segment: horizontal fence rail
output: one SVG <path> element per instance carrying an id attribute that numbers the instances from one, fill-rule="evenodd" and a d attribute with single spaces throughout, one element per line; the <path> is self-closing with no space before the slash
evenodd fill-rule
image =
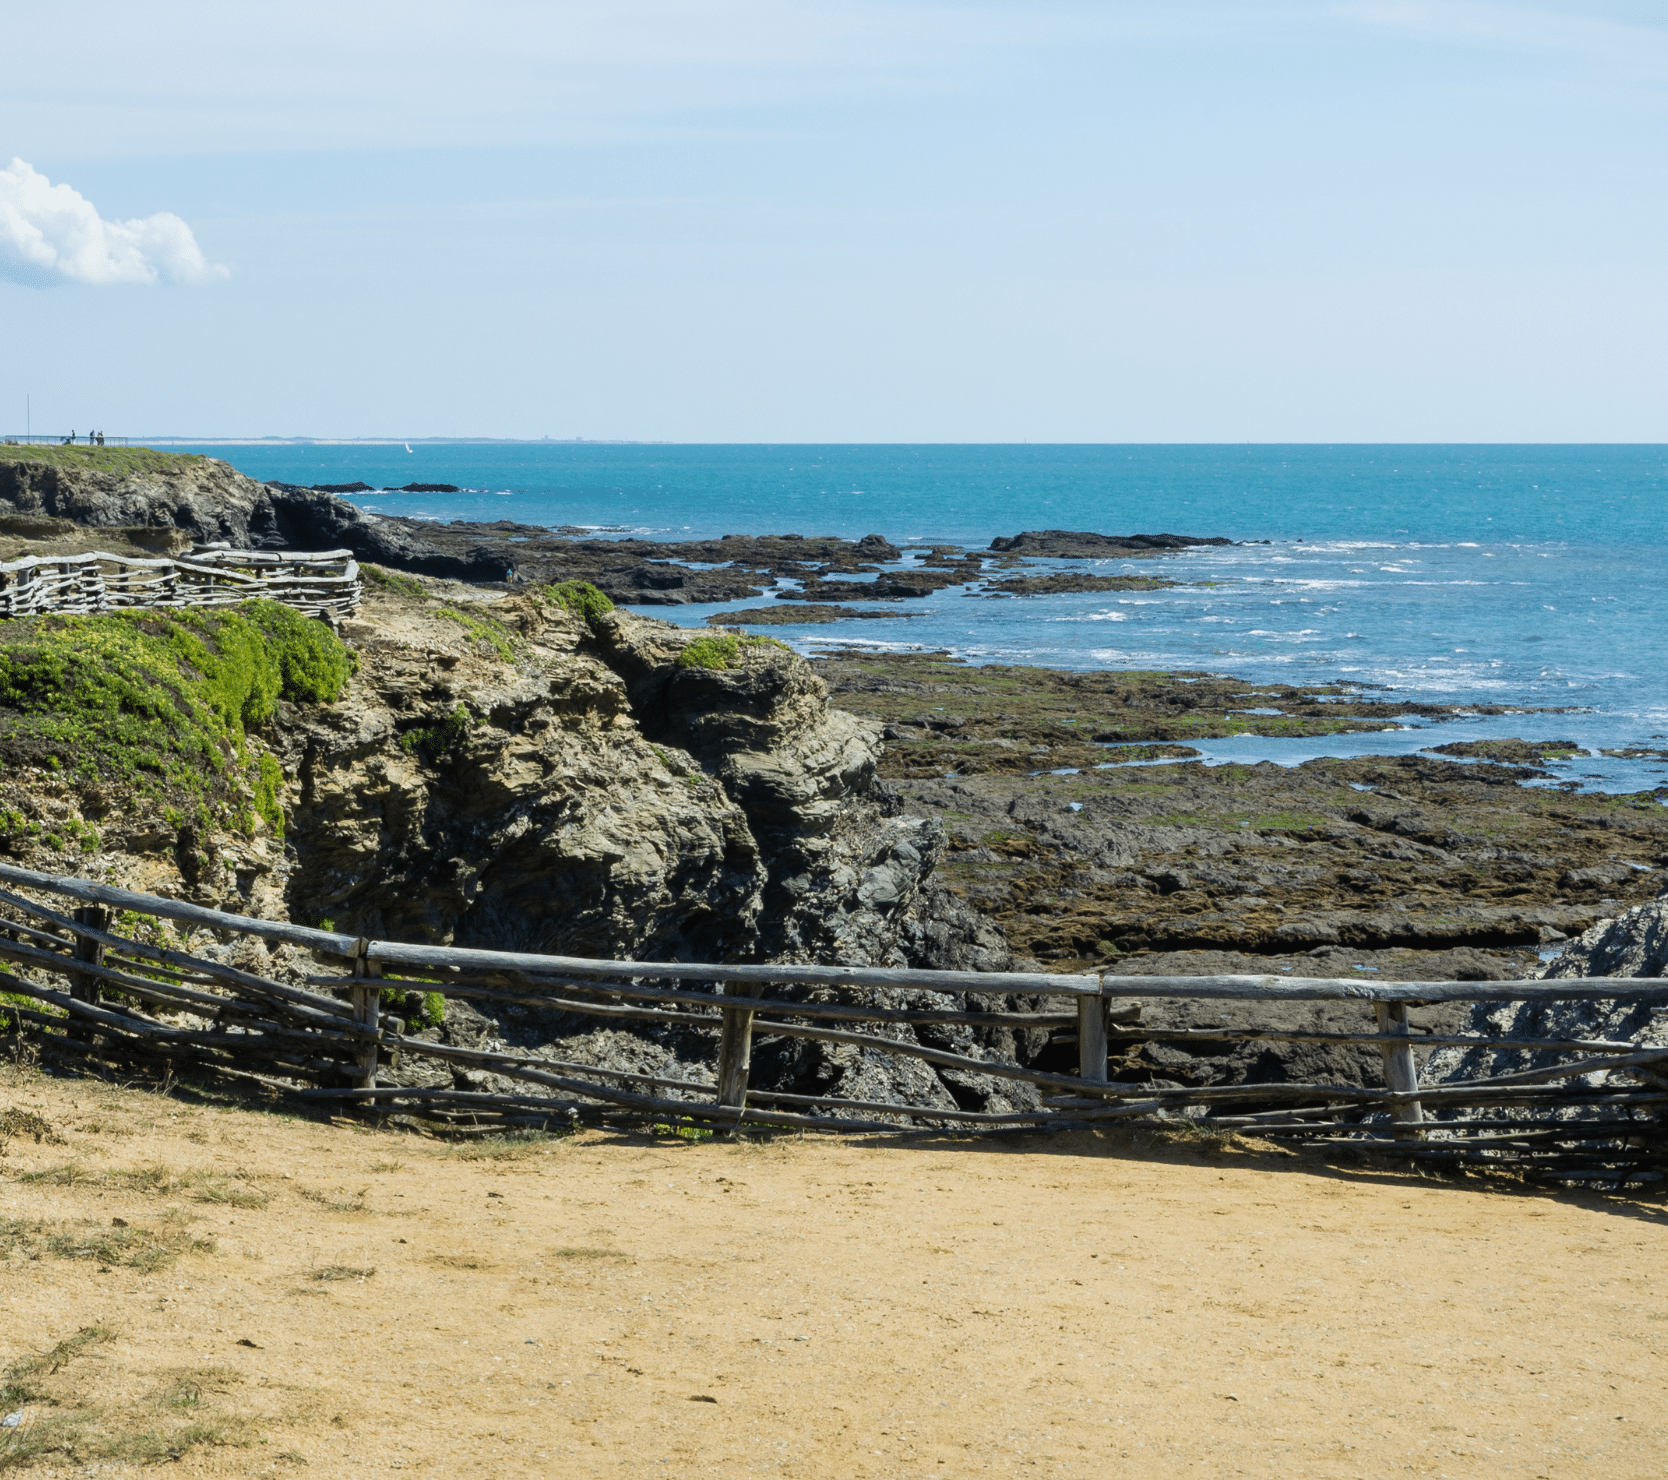
<path id="1" fill-rule="evenodd" d="M 131 609 L 230 606 L 255 597 L 277 601 L 314 617 L 335 621 L 358 610 L 363 596 L 360 570 L 350 550 L 311 553 L 235 551 L 207 546 L 186 556 L 147 558 L 98 552 L 61 556 L 28 556 L 0 565 L 0 618 L 53 614 L 91 615 Z"/>
<path id="2" fill-rule="evenodd" d="M 92 1054 L 175 1057 L 280 1082 L 301 1096 L 479 1130 L 586 1120 L 870 1131 L 1086 1127 L 1145 1119 L 1184 1119 L 1204 1128 L 1483 1165 L 1507 1162 L 1558 1178 L 1656 1181 L 1668 1159 L 1661 1118 L 1668 1103 L 1668 1046 L 1605 1039 L 1412 1032 L 1407 1008 L 1428 1002 L 1589 999 L 1668 1002 L 1668 979 L 1607 978 L 1525 982 L 1360 982 L 1356 980 L 946 972 L 786 963 L 734 964 L 616 961 L 397 943 L 247 917 L 101 884 L 0 865 L 0 987 L 33 1005 L 0 1004 L 0 1013 L 47 1032 L 53 1048 Z M 440 1042 L 382 1006 L 387 991 L 532 1007 L 598 1021 L 671 1025 L 707 1033 L 710 1078 L 613 1069 L 505 1048 Z M 999 1112 L 788 1092 L 750 1085 L 752 1045 L 761 1038 L 825 1041 L 1031 1088 L 1038 1108 Z M 1305 1042 L 1379 1048 L 1384 1085 L 1264 1082 L 1176 1086 L 1117 1078 L 1115 1051 L 1146 1042 Z M 1141 998 L 1357 1001 L 1377 1019 L 1374 1033 L 1141 1024 Z M 313 953 L 285 982 L 113 931 L 113 911 L 129 911 Z M 1077 1073 L 1039 1069 L 976 1046 L 962 1053 L 918 1041 L 909 1030 L 927 1025 L 1044 1030 L 1077 1049 Z M 1422 1086 L 1414 1049 L 1441 1047 L 1535 1055 L 1530 1067 Z M 488 1090 L 390 1083 L 387 1075 L 412 1062 L 497 1076 L 515 1088 Z M 782 995 L 791 989 L 924 992 L 937 1000 L 903 1007 Z M 968 998 L 1032 998 L 1030 1005 L 977 1008 Z"/>

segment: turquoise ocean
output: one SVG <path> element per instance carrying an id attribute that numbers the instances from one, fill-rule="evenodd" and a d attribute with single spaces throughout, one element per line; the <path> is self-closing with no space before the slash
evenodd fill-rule
<path id="1" fill-rule="evenodd" d="M 900 605 L 911 620 L 768 629 L 808 653 L 829 645 L 946 649 L 971 661 L 1095 668 L 1210 670 L 1262 682 L 1374 686 L 1419 703 L 1532 705 L 1561 713 L 1472 717 L 1367 736 L 1205 742 L 1208 759 L 1298 761 L 1319 755 L 1404 753 L 1449 740 L 1512 736 L 1575 739 L 1588 754 L 1553 766 L 1561 783 L 1610 792 L 1647 791 L 1668 784 L 1668 446 L 702 445 L 420 442 L 390 445 L 301 443 L 180 446 L 224 458 L 254 478 L 305 484 L 365 482 L 382 491 L 410 482 L 458 484 L 458 494 L 366 493 L 354 500 L 372 511 L 435 520 L 500 520 L 668 540 L 789 532 L 982 546 L 1029 528 L 1222 536 L 1249 543 L 1144 561 L 1069 562 L 1069 569 L 1154 574 L 1215 585 L 995 600 L 955 588 Z M 751 603 L 645 608 L 650 614 L 688 625 Z M 1621 749 L 1663 751 L 1663 756 L 1603 756 Z"/>

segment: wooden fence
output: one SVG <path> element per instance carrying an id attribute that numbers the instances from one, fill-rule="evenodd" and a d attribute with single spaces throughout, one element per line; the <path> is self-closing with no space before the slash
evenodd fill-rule
<path id="1" fill-rule="evenodd" d="M 347 549 L 315 553 L 238 551 L 204 546 L 187 556 L 172 558 L 129 557 L 100 552 L 61 556 L 29 556 L 0 565 L 0 617 L 58 614 L 90 615 L 135 608 L 226 606 L 257 597 L 281 602 L 309 615 L 333 622 L 359 609 L 362 593 L 359 567 Z"/>
<path id="2" fill-rule="evenodd" d="M 738 965 L 612 961 L 407 944 L 264 921 L 90 882 L 1 865 L 0 960 L 10 964 L 0 988 L 37 1005 L 0 1007 L 18 1023 L 45 1031 L 53 1049 L 112 1059 L 159 1056 L 277 1082 L 300 1096 L 478 1129 L 615 1121 L 862 1131 L 1089 1127 L 1154 1117 L 1308 1143 L 1338 1142 L 1415 1158 L 1492 1164 L 1507 1159 L 1564 1179 L 1659 1180 L 1668 1157 L 1661 1118 L 1668 1103 L 1668 1048 L 1621 1041 L 1460 1034 L 1411 1036 L 1408 1007 L 1428 1002 L 1611 999 L 1668 1002 L 1668 980 L 1600 978 L 1504 983 L 948 972 L 789 964 Z M 611 1069 L 503 1048 L 468 1048 L 423 1036 L 381 1005 L 388 989 L 710 1031 L 710 1081 Z M 752 1043 L 776 1036 L 851 1045 L 950 1069 L 1038 1086 L 1040 1109 L 1002 1113 L 799 1094 L 749 1087 Z M 1111 1048 L 1148 1041 L 1329 1043 L 1377 1046 L 1384 1060 L 1384 1086 L 1268 1082 L 1165 1088 L 1118 1080 L 1111 1072 Z M 1370 1032 L 1339 1033 L 1203 1026 L 1159 1029 L 1140 1025 L 1139 997 L 1262 1002 L 1355 1001 L 1376 1016 Z M 149 915 L 228 940 L 243 935 L 308 951 L 313 968 L 286 982 L 115 931 L 112 910 Z M 996 1056 L 950 1052 L 896 1034 L 927 1023 L 1076 1032 L 1078 1072 L 1048 1072 Z M 1527 1050 L 1552 1063 L 1469 1081 L 1419 1086 L 1415 1046 Z M 381 1076 L 408 1060 L 489 1073 L 518 1086 L 498 1092 L 394 1085 Z M 766 994 L 796 988 L 931 993 L 930 1007 L 895 1008 Z M 982 1010 L 968 999 L 1017 996 L 1043 999 L 1036 1010 Z"/>

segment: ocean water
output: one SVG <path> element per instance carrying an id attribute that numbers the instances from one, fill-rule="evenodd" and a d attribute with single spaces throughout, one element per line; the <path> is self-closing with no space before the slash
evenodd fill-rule
<path id="1" fill-rule="evenodd" d="M 429 519 L 506 519 L 668 539 L 793 532 L 987 547 L 993 537 L 1038 528 L 1225 536 L 1248 543 L 1155 559 L 1060 563 L 1060 567 L 1213 583 L 1156 591 L 993 599 L 958 588 L 897 605 L 907 620 L 768 629 L 808 653 L 826 645 L 945 648 L 970 660 L 1086 668 L 1200 669 L 1267 682 L 1371 685 L 1418 702 L 1525 705 L 1564 712 L 1466 719 L 1375 735 L 1292 741 L 1246 738 L 1202 745 L 1212 760 L 1274 759 L 1288 764 L 1320 754 L 1402 753 L 1447 740 L 1509 736 L 1574 739 L 1590 753 L 1554 767 L 1559 781 L 1601 791 L 1640 791 L 1668 784 L 1668 760 L 1600 756 L 1601 749 L 1668 748 L 1668 446 L 681 446 L 549 443 L 200 446 L 257 478 L 302 483 L 454 483 L 466 491 L 445 495 L 380 492 L 356 496 L 367 509 Z M 754 603 L 651 608 L 652 614 L 690 625 Z"/>

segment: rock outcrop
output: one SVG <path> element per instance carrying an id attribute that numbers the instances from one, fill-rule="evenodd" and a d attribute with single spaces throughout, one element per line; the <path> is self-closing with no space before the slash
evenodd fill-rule
<path id="1" fill-rule="evenodd" d="M 1585 1040 L 1636 1041 L 1645 1046 L 1668 1045 L 1668 1020 L 1637 996 L 1619 995 L 1614 998 L 1557 1002 L 1513 1001 L 1477 1004 L 1471 1015 L 1470 1032 L 1504 1036 L 1533 1036 Z M 1661 978 L 1668 973 L 1668 894 L 1600 922 L 1564 946 L 1555 957 L 1526 973 L 1526 979 L 1549 980 L 1601 977 Z M 1519 1051 L 1445 1049 L 1434 1053 L 1422 1076 L 1427 1083 L 1464 1080 L 1567 1062 L 1567 1056 Z M 1603 1084 L 1609 1077 L 1601 1073 L 1590 1077 L 1588 1083 Z M 1619 1079 L 1618 1088 L 1634 1084 L 1634 1080 Z"/>
<path id="2" fill-rule="evenodd" d="M 1014 537 L 998 537 L 988 546 L 991 551 L 1013 555 L 1055 558 L 1106 558 L 1175 551 L 1201 546 L 1229 546 L 1235 542 L 1225 537 L 1192 537 L 1165 533 L 1157 534 L 1107 535 L 1093 532 L 1045 530 L 1022 532 Z"/>
<path id="3" fill-rule="evenodd" d="M 364 511 L 327 491 L 256 482 L 215 458 L 179 457 L 164 470 L 114 473 L 26 460 L 0 460 L 0 515 L 61 519 L 89 528 L 177 530 L 202 543 L 222 541 L 240 549 L 350 549 L 358 558 L 428 575 L 471 581 L 502 581 L 510 568 L 502 552 L 483 547 L 441 551 L 422 538 L 420 531 Z"/>
<path id="4" fill-rule="evenodd" d="M 729 666 L 714 668 L 679 662 L 704 633 L 614 611 L 589 624 L 529 592 L 491 603 L 443 604 L 382 588 L 365 620 L 347 625 L 361 664 L 342 703 L 287 716 L 276 741 L 293 784 L 285 891 L 292 917 L 331 920 L 337 930 L 493 948 L 650 960 L 783 960 L 1006 969 L 1012 962 L 1000 933 L 937 887 L 933 875 L 946 843 L 938 823 L 903 813 L 875 778 L 879 726 L 827 706 L 825 685 L 786 647 L 761 640 L 737 643 Z M 716 1037 L 703 1029 L 621 1029 L 570 1013 L 457 1006 L 444 1031 L 464 1041 L 497 1041 L 626 1072 L 699 1079 L 711 1075 Z M 755 1086 L 944 1106 L 1033 1104 L 1024 1086 L 934 1070 L 849 1046 L 763 1040 L 756 1057 Z M 1041 1047 L 962 1031 L 930 1039 L 974 1056 Z M 885 1006 L 937 1001 L 924 994 L 885 993 Z M 461 1083 L 491 1088 L 494 1076 L 469 1073 Z"/>

